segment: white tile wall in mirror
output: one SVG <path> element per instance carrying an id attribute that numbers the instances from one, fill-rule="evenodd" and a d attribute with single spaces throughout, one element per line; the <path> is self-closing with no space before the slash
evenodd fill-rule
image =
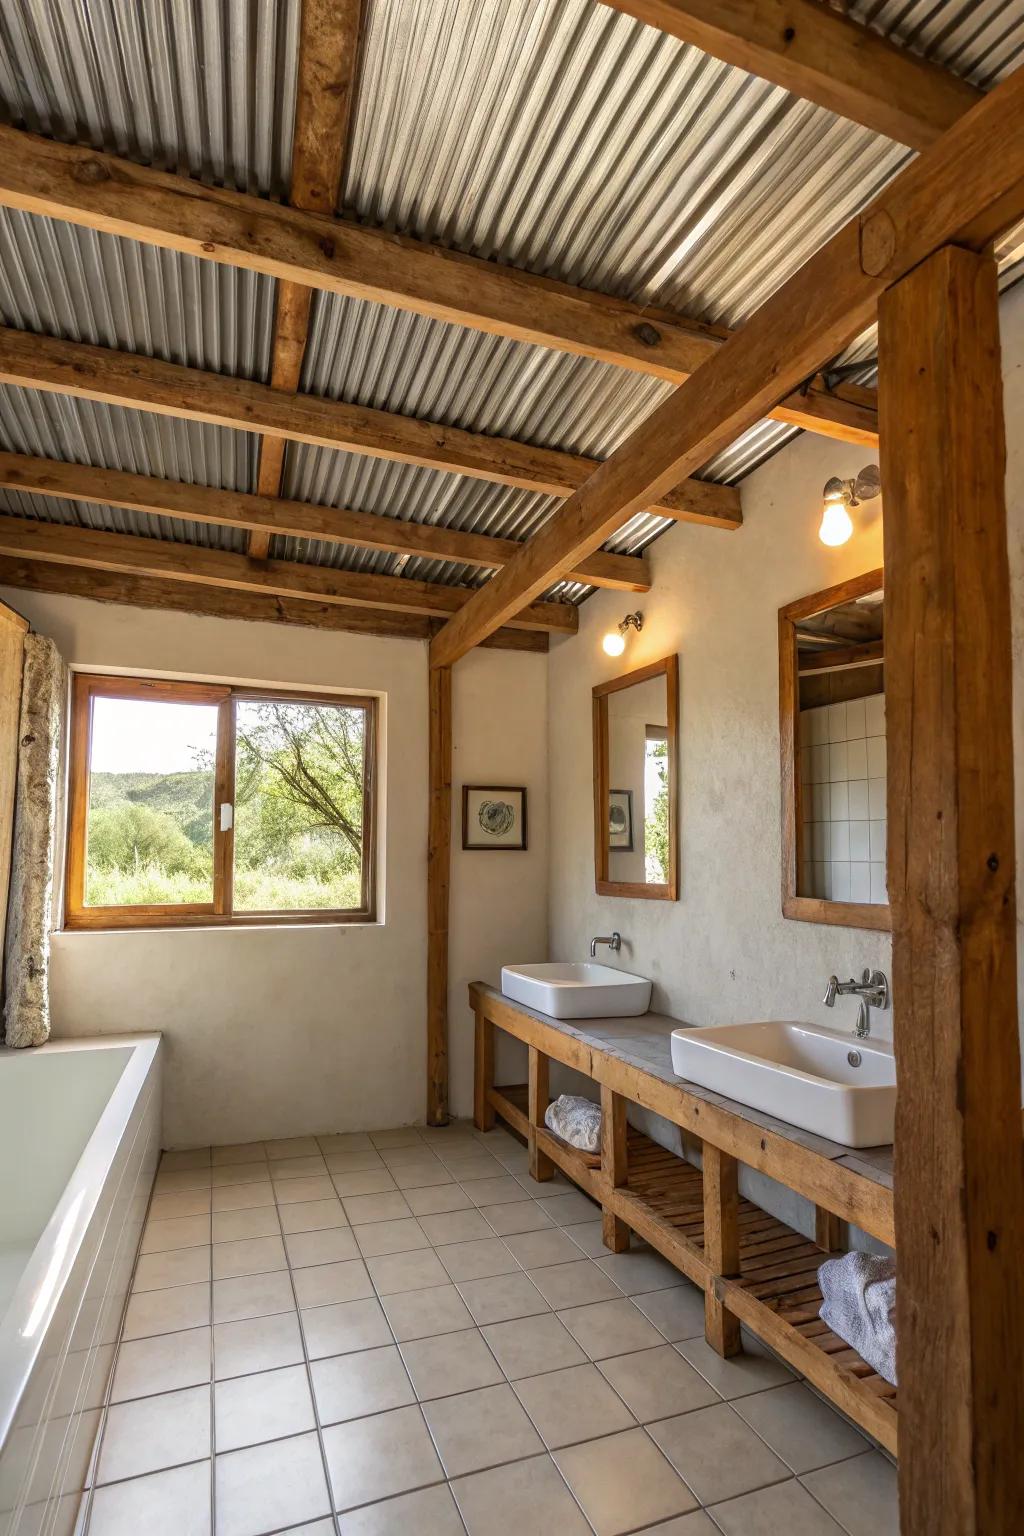
<path id="1" fill-rule="evenodd" d="M 800 872 L 800 894 L 837 901 L 886 904 L 886 745 L 884 692 L 861 698 L 802 710 L 800 717 L 803 835 L 803 860 Z"/>

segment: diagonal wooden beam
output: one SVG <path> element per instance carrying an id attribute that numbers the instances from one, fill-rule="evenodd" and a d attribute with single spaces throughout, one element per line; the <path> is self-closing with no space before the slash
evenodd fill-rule
<path id="1" fill-rule="evenodd" d="M 259 533 L 267 539 L 274 534 L 333 542 L 492 569 L 508 563 L 522 546 L 516 541 L 373 514 L 239 492 L 208 488 L 129 473 L 0 451 L 0 486 L 24 492 L 117 507 L 202 524 L 232 527 Z M 647 592 L 651 584 L 647 564 L 642 557 L 599 552 L 585 561 L 567 579 L 595 586 L 633 592 Z"/>
<path id="2" fill-rule="evenodd" d="M 295 127 L 289 201 L 294 208 L 330 215 L 335 210 L 345 154 L 355 82 L 362 0 L 302 0 Z M 274 388 L 291 392 L 298 391 L 308 336 L 312 290 L 285 279 L 278 284 L 272 350 L 271 383 Z M 261 445 L 257 490 L 265 497 L 280 494 L 285 444 L 280 438 L 265 438 Z M 247 544 L 250 556 L 265 559 L 269 550 L 270 534 L 254 529 Z"/>
<path id="3" fill-rule="evenodd" d="M 978 250 L 1024 215 L 1024 70 L 1019 70 L 987 96 L 893 182 L 865 213 L 853 219 L 788 281 L 693 379 L 679 388 L 589 480 L 443 630 L 431 645 L 431 665 L 450 665 L 552 583 L 562 571 L 600 546 L 634 513 L 698 464 L 704 463 L 761 417 L 769 400 L 843 349 L 874 319 L 880 294 L 945 243 L 962 243 Z"/>
<path id="4" fill-rule="evenodd" d="M 605 4 L 669 34 L 725 62 L 764 79 L 893 140 L 919 150 L 926 148 L 979 100 L 982 94 L 968 83 L 833 10 L 819 0 L 604 0 Z"/>
<path id="5" fill-rule="evenodd" d="M 56 143 L 0 125 L 0 204 L 259 272 L 312 289 L 377 302 L 486 332 L 594 359 L 678 383 L 718 353 L 730 333 L 725 330 L 373 228 L 305 212 L 132 163 L 88 149 Z M 799 392 L 781 391 L 770 407 L 784 406 L 783 419 L 838 439 L 871 444 L 877 435 L 877 412 L 838 389 L 828 394 L 817 381 Z"/>
<path id="6" fill-rule="evenodd" d="M 472 596 L 470 589 L 362 572 L 353 572 L 278 560 L 254 561 L 243 555 L 161 540 L 72 527 L 0 515 L 0 554 L 54 563 L 67 563 L 102 570 L 260 592 L 274 596 L 300 598 L 438 616 L 451 615 Z M 577 609 L 570 603 L 547 602 L 524 606 L 515 626 L 573 634 L 578 626 Z"/>
<path id="7" fill-rule="evenodd" d="M 18 557 L 0 556 L 0 586 L 78 597 L 111 604 L 190 613 L 194 615 L 313 628 L 320 631 L 355 633 L 390 638 L 429 641 L 442 622 L 435 616 L 281 596 L 147 576 L 132 575 L 67 564 L 50 564 Z M 547 630 L 502 629 L 485 644 L 493 648 L 544 653 L 550 648 Z"/>
<path id="8" fill-rule="evenodd" d="M 276 391 L 271 387 L 158 360 L 0 328 L 0 383 L 8 383 L 262 434 L 431 468 L 565 497 L 585 482 L 597 462 L 569 454 L 313 396 Z M 689 478 L 649 509 L 660 515 L 734 529 L 742 521 L 738 489 Z"/>

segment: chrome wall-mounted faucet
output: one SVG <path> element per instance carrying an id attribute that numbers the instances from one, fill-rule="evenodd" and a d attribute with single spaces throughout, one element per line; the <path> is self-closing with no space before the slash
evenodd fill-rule
<path id="1" fill-rule="evenodd" d="M 890 992 L 888 979 L 882 971 L 865 968 L 860 983 L 851 978 L 848 982 L 840 982 L 836 974 L 829 977 L 823 1003 L 830 1008 L 834 1007 L 837 995 L 856 995 L 859 999 L 859 1007 L 855 1033 L 858 1038 L 868 1037 L 870 1030 L 870 1008 L 888 1009 L 890 1005 Z"/>
<path id="2" fill-rule="evenodd" d="M 590 945 L 590 954 L 592 958 L 596 958 L 596 952 L 598 944 L 607 945 L 613 953 L 617 953 L 621 947 L 621 936 L 618 932 L 614 932 L 609 936 L 597 936 L 592 939 Z"/>

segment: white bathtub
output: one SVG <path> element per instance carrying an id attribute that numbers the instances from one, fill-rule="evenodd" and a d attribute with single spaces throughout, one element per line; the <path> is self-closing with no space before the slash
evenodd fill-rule
<path id="1" fill-rule="evenodd" d="M 60 1041 L 27 1051 L 0 1050 L 0 1536 L 69 1536 L 75 1529 L 137 1247 L 160 1148 L 160 1036 L 149 1034 Z"/>

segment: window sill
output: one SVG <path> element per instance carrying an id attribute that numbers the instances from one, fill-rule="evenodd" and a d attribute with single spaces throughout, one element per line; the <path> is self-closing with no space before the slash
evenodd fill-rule
<path id="1" fill-rule="evenodd" d="M 331 927 L 343 929 L 362 928 L 384 928 L 383 918 L 367 914 L 349 916 L 334 914 L 317 917 L 308 915 L 273 917 L 262 913 L 249 918 L 219 919 L 208 914 L 169 921 L 142 921 L 130 922 L 108 921 L 66 921 L 54 933 L 77 935 L 102 933 L 109 934 L 196 932 L 262 932 L 288 930 L 309 930 Z"/>

